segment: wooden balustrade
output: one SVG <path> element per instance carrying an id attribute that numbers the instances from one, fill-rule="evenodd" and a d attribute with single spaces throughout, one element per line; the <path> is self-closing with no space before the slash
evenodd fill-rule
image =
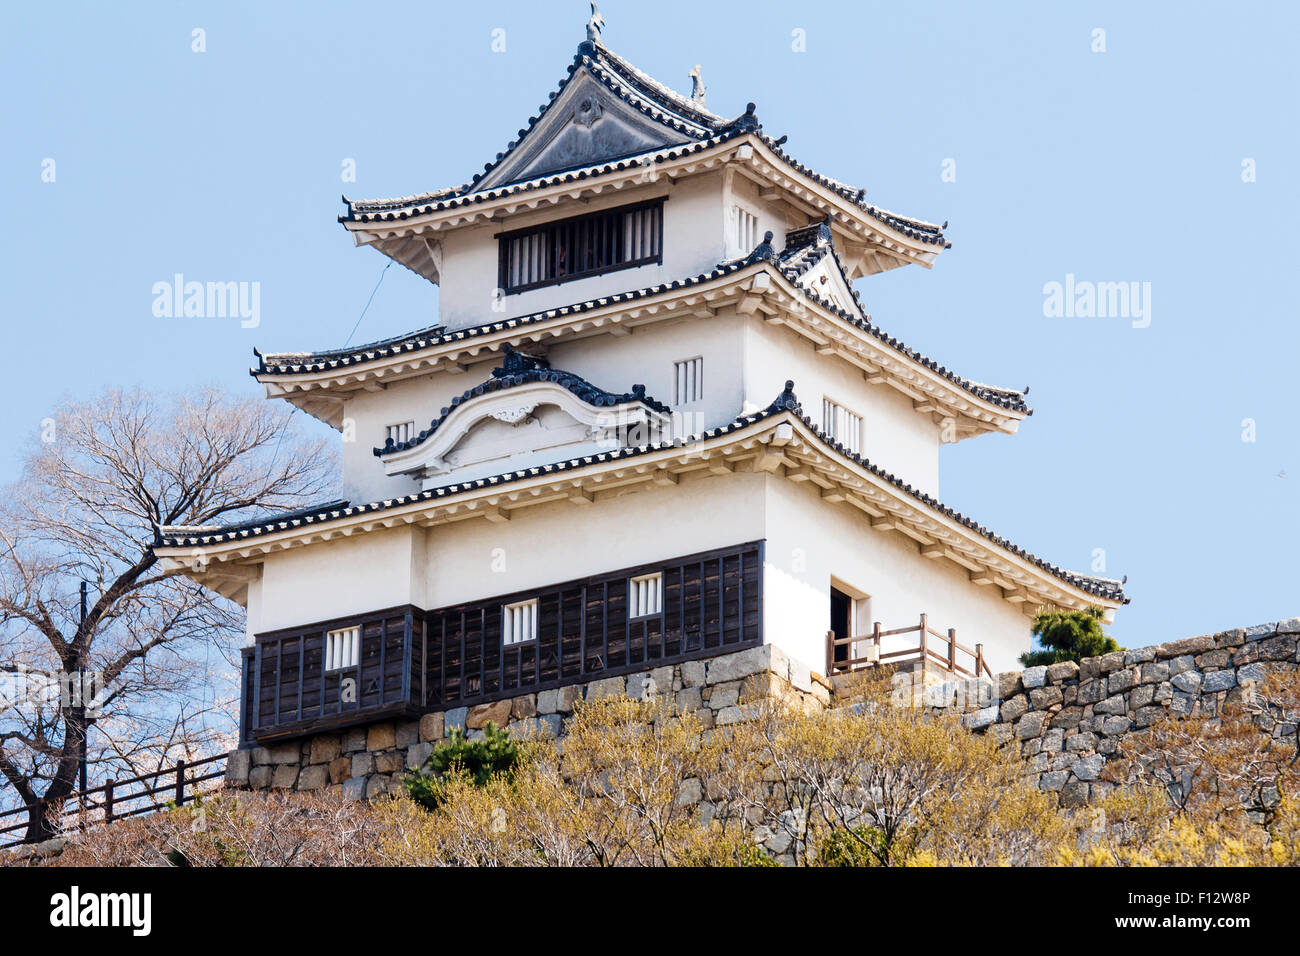
<path id="1" fill-rule="evenodd" d="M 49 818 L 56 818 L 69 811 L 65 827 L 81 828 L 144 814 L 172 806 L 180 806 L 217 787 L 212 782 L 224 777 L 227 754 L 223 753 L 191 762 L 180 759 L 171 767 L 122 779 L 110 779 L 101 785 L 72 793 L 60 801 L 42 801 L 0 811 L 0 847 L 17 845 L 28 841 L 27 835 L 15 836 L 18 832 L 30 830 L 30 810 L 39 809 Z M 15 823 L 8 820 L 18 817 L 23 818 Z"/>
<path id="2" fill-rule="evenodd" d="M 981 642 L 972 648 L 958 642 L 956 628 L 950 628 L 943 632 L 930 626 L 927 614 L 921 613 L 918 625 L 883 630 L 880 622 L 875 622 L 870 633 L 841 638 L 837 638 L 832 630 L 827 632 L 827 673 L 844 674 L 877 666 L 924 662 L 937 664 L 954 674 L 968 677 L 993 676 L 985 658 Z M 918 637 L 913 645 L 887 651 L 883 650 L 883 639 L 914 633 Z M 938 640 L 937 645 L 930 641 L 931 636 Z"/>

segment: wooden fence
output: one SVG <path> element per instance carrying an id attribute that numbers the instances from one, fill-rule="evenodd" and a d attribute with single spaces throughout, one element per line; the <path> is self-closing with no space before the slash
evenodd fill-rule
<path id="1" fill-rule="evenodd" d="M 971 648 L 958 642 L 956 628 L 949 628 L 945 633 L 929 626 L 927 614 L 922 613 L 918 624 L 884 631 L 880 622 L 874 622 L 872 632 L 838 639 L 832 630 L 827 632 L 827 671 L 831 674 L 842 674 L 883 665 L 895 665 L 918 661 L 936 664 L 957 675 L 976 678 L 982 674 L 993 677 L 984 656 L 982 643 Z M 883 639 L 913 633 L 917 635 L 915 643 L 898 649 L 883 651 Z"/>
<path id="2" fill-rule="evenodd" d="M 226 753 L 191 762 L 179 759 L 174 766 L 120 780 L 110 779 L 105 784 L 82 791 L 75 791 L 63 800 L 47 804 L 43 801 L 0 812 L 0 848 L 19 845 L 30 841 L 25 833 L 15 838 L 10 835 L 29 829 L 29 811 L 42 808 L 48 818 L 65 817 L 63 829 L 80 829 L 148 813 L 171 806 L 179 806 L 216 787 L 203 785 L 224 776 Z M 20 816 L 19 822 L 10 823 L 8 819 Z"/>

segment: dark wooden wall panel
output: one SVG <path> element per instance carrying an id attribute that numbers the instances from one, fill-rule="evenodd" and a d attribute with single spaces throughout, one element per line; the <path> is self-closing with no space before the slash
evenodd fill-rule
<path id="1" fill-rule="evenodd" d="M 428 647 L 427 698 L 429 708 L 480 702 L 571 682 L 589 680 L 761 643 L 761 541 L 736 547 L 539 589 L 429 612 L 426 619 L 431 638 Z M 538 602 L 538 635 L 536 640 L 508 647 L 501 644 L 502 606 L 535 598 Z M 627 617 L 629 578 L 658 571 L 663 575 L 662 613 L 634 619 Z"/>
<path id="2" fill-rule="evenodd" d="M 286 738 L 400 714 L 416 715 L 426 711 L 471 704 L 730 651 L 762 643 L 762 542 L 756 542 L 430 612 L 407 606 L 260 635 L 246 654 L 242 678 L 241 737 L 245 742 Z M 502 605 L 538 599 L 538 639 L 507 647 L 502 644 Z M 326 632 L 349 626 L 361 627 L 361 644 L 357 666 L 322 674 Z M 629 578 L 656 571 L 663 575 L 661 613 L 628 619 Z M 343 681 L 352 681 L 356 699 L 342 700 Z"/>

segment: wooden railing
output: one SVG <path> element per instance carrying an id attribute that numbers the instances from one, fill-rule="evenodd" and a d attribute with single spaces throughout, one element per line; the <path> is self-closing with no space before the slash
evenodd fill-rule
<path id="1" fill-rule="evenodd" d="M 827 631 L 827 672 L 844 674 L 876 666 L 903 664 L 916 661 L 934 663 L 955 674 L 976 678 L 982 674 L 992 677 L 992 673 L 984 657 L 983 645 L 978 643 L 972 648 L 958 642 L 956 628 L 949 628 L 945 633 L 929 626 L 927 614 L 921 613 L 918 625 L 884 630 L 880 622 L 874 622 L 871 633 L 837 639 L 833 631 Z M 913 633 L 917 635 L 915 644 L 884 652 L 883 639 Z"/>
<path id="2" fill-rule="evenodd" d="M 226 753 L 191 762 L 179 759 L 174 766 L 120 780 L 110 779 L 103 785 L 71 793 L 63 801 L 41 801 L 0 812 L 0 848 L 32 842 L 27 833 L 15 838 L 10 835 L 30 828 L 30 810 L 38 810 L 52 821 L 61 815 L 67 816 L 62 829 L 79 829 L 149 813 L 171 806 L 183 806 L 187 801 L 217 788 L 203 785 L 224 776 Z M 6 823 L 7 819 L 21 815 L 20 822 Z M 49 838 L 47 834 L 36 839 Z"/>

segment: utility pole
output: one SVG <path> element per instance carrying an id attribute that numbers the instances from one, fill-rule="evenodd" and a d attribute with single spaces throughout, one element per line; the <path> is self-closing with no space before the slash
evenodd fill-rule
<path id="1" fill-rule="evenodd" d="M 80 745 L 79 771 L 80 775 L 80 790 L 84 793 L 87 789 L 88 767 L 87 769 L 89 722 L 87 715 L 86 702 L 84 698 L 86 690 L 84 659 L 83 652 L 78 671 L 78 687 L 76 692 L 82 715 L 82 731 Z M 87 582 L 83 580 L 80 583 L 80 615 L 81 629 L 84 633 L 84 625 L 87 613 Z M 82 632 L 83 646 L 85 645 L 84 634 Z"/>

